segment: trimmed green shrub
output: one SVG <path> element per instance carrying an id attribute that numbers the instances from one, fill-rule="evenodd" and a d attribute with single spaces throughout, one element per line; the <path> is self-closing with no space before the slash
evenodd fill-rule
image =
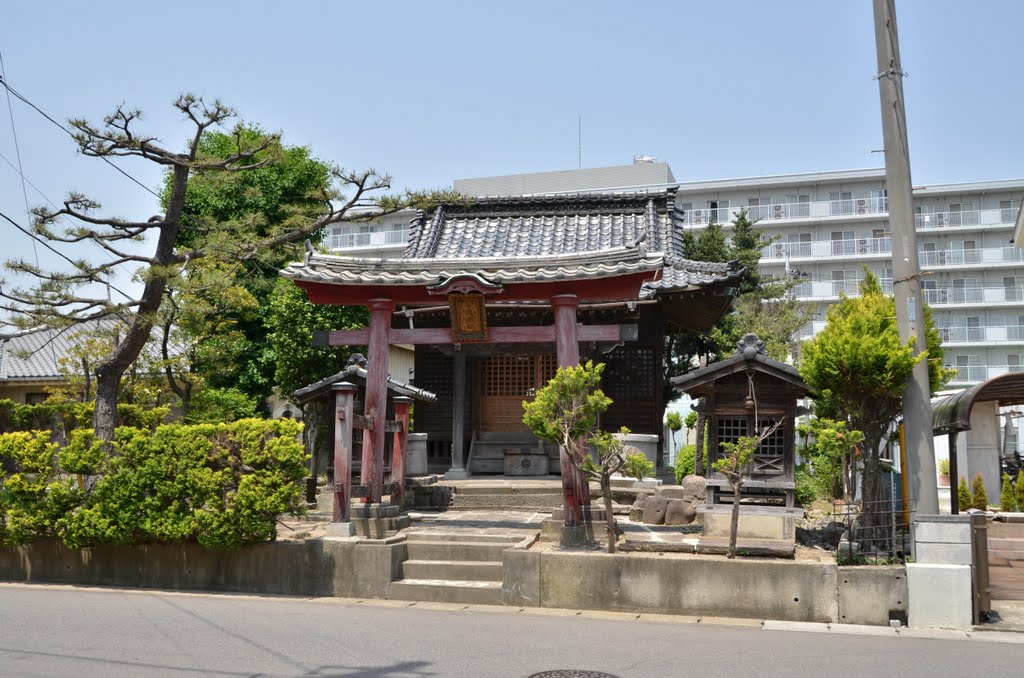
<path id="1" fill-rule="evenodd" d="M 654 462 L 648 460 L 645 454 L 640 453 L 627 455 L 625 458 L 625 464 L 623 468 L 623 473 L 638 480 L 642 480 L 651 475 L 654 469 Z"/>
<path id="2" fill-rule="evenodd" d="M 1017 503 L 1012 484 L 1010 475 L 1005 472 L 1002 476 L 1002 482 L 1000 496 L 1000 507 L 1003 512 L 1014 512 L 1017 508 Z"/>
<path id="3" fill-rule="evenodd" d="M 22 472 L 8 476 L 0 490 L 0 537 L 13 544 L 48 537 L 59 537 L 72 549 L 99 543 L 129 544 L 195 541 L 210 547 L 235 547 L 276 538 L 276 519 L 283 513 L 302 513 L 300 480 L 306 475 L 306 455 L 297 437 L 302 425 L 294 420 L 247 419 L 225 424 L 163 425 L 152 431 L 138 428 L 118 427 L 108 456 L 90 429 L 74 430 L 68 445 L 57 454 L 48 433 L 0 435 L 0 454 L 13 457 Z"/>
<path id="4" fill-rule="evenodd" d="M 988 507 L 988 497 L 984 485 L 982 476 L 979 472 L 974 478 L 972 484 L 971 492 L 973 500 L 971 506 L 976 509 L 987 511 Z"/>
<path id="5" fill-rule="evenodd" d="M 973 507 L 973 498 L 965 477 L 961 477 L 957 489 L 959 510 L 964 511 Z"/>
<path id="6" fill-rule="evenodd" d="M 807 465 L 799 465 L 795 471 L 795 499 L 797 504 L 804 507 L 810 506 L 819 496 L 819 482 L 811 474 Z"/>
<path id="7" fill-rule="evenodd" d="M 939 460 L 937 468 L 938 468 L 938 473 L 944 475 L 950 475 L 950 461 L 947 457 Z"/>
<path id="8" fill-rule="evenodd" d="M 0 435 L 0 456 L 12 460 L 18 471 L 5 476 L 0 483 L 0 541 L 12 544 L 20 544 L 57 536 L 59 519 L 79 501 L 80 493 L 66 477 L 59 477 L 55 463 L 57 444 L 50 442 L 50 431 L 14 432 Z"/>
<path id="9" fill-rule="evenodd" d="M 677 484 L 681 484 L 683 479 L 687 476 L 695 473 L 696 449 L 696 445 L 685 445 L 678 450 L 674 467 L 674 471 Z"/>

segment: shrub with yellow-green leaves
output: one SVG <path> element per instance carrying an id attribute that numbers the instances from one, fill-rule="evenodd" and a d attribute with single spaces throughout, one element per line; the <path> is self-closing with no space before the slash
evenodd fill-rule
<path id="1" fill-rule="evenodd" d="M 108 455 L 90 429 L 75 430 L 68 445 L 56 455 L 55 445 L 37 456 L 40 470 L 46 455 L 50 462 L 45 472 L 68 488 L 71 503 L 40 499 L 32 515 L 39 526 L 36 539 L 55 535 L 74 548 L 100 543 L 129 544 L 197 541 L 209 547 L 234 547 L 276 538 L 276 521 L 281 514 L 302 512 L 300 480 L 305 476 L 306 455 L 297 437 L 302 425 L 292 420 L 245 420 L 222 424 L 166 425 L 151 430 L 123 427 L 117 429 Z M 11 445 L 25 447 L 25 441 L 11 441 Z"/>

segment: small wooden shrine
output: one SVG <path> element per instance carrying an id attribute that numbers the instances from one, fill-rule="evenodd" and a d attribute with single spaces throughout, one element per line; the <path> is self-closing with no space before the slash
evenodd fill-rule
<path id="1" fill-rule="evenodd" d="M 333 492 L 333 523 L 351 525 L 351 533 L 372 537 L 383 537 L 395 524 L 404 500 L 410 411 L 413 401 L 432 402 L 437 398 L 433 393 L 387 376 L 387 392 L 383 422 L 356 412 L 363 411 L 367 387 L 367 360 L 359 353 L 351 356 L 344 370 L 294 392 L 294 401 L 305 408 L 307 429 L 316 429 L 323 418 L 329 421 L 326 440 L 315 440 L 312 447 L 322 443 L 333 452 L 327 466 Z M 381 466 L 376 474 L 368 465 L 364 467 L 362 456 L 353 457 L 353 449 L 367 450 L 371 444 L 373 431 L 379 429 L 385 432 Z M 390 510 L 376 510 L 373 515 L 353 515 L 352 498 L 365 500 L 372 496 L 390 496 Z M 315 479 L 317 468 L 317 449 L 311 449 L 311 474 Z M 351 483 L 354 475 L 360 479 L 358 484 Z"/>
<path id="2" fill-rule="evenodd" d="M 717 502 L 722 490 L 731 491 L 725 478 L 712 470 L 712 464 L 724 454 L 722 443 L 731 442 L 781 421 L 781 425 L 761 444 L 754 457 L 748 478 L 743 487 L 744 494 L 761 494 L 771 497 L 784 497 L 786 507 L 793 507 L 795 495 L 795 418 L 804 411 L 797 404 L 798 399 L 808 396 L 808 388 L 794 367 L 768 357 L 764 342 L 754 334 L 747 334 L 737 344 L 737 353 L 725 360 L 671 379 L 676 390 L 699 400 L 694 408 L 698 413 L 696 468 L 707 480 L 709 505 Z M 702 450 L 705 426 L 707 430 L 707 451 Z"/>

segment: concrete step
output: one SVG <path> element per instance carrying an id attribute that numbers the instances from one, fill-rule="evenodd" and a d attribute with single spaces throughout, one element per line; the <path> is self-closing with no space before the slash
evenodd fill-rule
<path id="1" fill-rule="evenodd" d="M 1024 522 L 1009 522 L 993 521 L 988 524 L 988 535 L 990 539 L 995 538 L 1011 538 L 1024 539 Z"/>
<path id="2" fill-rule="evenodd" d="M 481 543 L 494 543 L 515 544 L 522 540 L 522 535 L 484 534 L 451 531 L 447 532 L 428 530 L 408 530 L 404 533 L 408 542 L 458 542 Z"/>
<path id="3" fill-rule="evenodd" d="M 545 479 L 533 481 L 529 479 L 513 482 L 501 480 L 482 480 L 469 484 L 461 484 L 454 487 L 453 494 L 459 496 L 484 495 L 512 495 L 516 496 L 525 495 L 553 494 L 561 496 L 562 490 L 561 483 L 558 478 Z"/>
<path id="4" fill-rule="evenodd" d="M 388 599 L 471 604 L 486 604 L 499 605 L 502 601 L 500 581 L 448 581 L 428 579 L 404 579 L 390 583 L 387 595 Z"/>
<path id="5" fill-rule="evenodd" d="M 497 510 L 550 510 L 563 506 L 563 499 L 561 493 L 507 494 L 467 494 L 457 493 L 453 495 L 450 509 L 457 510 L 492 509 Z"/>
<path id="6" fill-rule="evenodd" d="M 997 559 L 1001 558 L 1010 561 L 1024 561 L 1024 548 L 1015 549 L 999 548 L 993 548 L 990 543 L 989 550 L 989 556 L 990 560 L 995 558 Z"/>
<path id="7" fill-rule="evenodd" d="M 445 561 L 479 561 L 498 562 L 502 560 L 502 552 L 510 547 L 510 543 L 476 542 L 426 541 L 412 541 L 406 543 L 408 559 L 414 560 Z"/>
<path id="8" fill-rule="evenodd" d="M 402 579 L 457 581 L 502 581 L 502 561 L 473 561 L 451 560 L 446 561 L 428 560 L 406 560 L 402 565 Z"/>

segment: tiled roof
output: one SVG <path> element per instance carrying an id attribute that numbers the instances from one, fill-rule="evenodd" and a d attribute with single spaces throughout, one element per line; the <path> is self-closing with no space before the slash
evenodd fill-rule
<path id="1" fill-rule="evenodd" d="M 743 274 L 738 265 L 686 261 L 682 256 L 682 230 L 675 221 L 674 188 L 650 193 L 561 195 L 555 196 L 487 198 L 443 205 L 429 215 L 420 212 L 411 224 L 409 244 L 402 259 L 372 259 L 310 254 L 305 262 L 289 265 L 281 275 L 297 280 L 348 285 L 432 285 L 459 274 L 476 274 L 495 284 L 581 279 L 650 271 L 654 280 L 637 293 L 648 297 L 660 292 L 694 289 L 736 280 Z"/>
<path id="2" fill-rule="evenodd" d="M 367 376 L 366 359 L 358 353 L 351 356 L 346 366 L 342 371 L 295 391 L 293 396 L 298 404 L 303 404 L 330 391 L 335 383 L 339 383 L 352 378 L 365 382 Z M 408 397 L 427 402 L 434 402 L 437 397 L 434 393 L 394 378 L 389 374 L 387 378 L 388 389 L 395 395 Z"/>
<path id="3" fill-rule="evenodd" d="M 111 330 L 118 321 L 111 319 L 86 323 L 61 329 L 43 328 L 33 329 L 6 335 L 0 335 L 0 380 L 33 380 L 62 378 L 60 367 L 61 361 L 70 356 L 74 348 L 83 341 L 85 336 L 95 333 L 98 329 Z"/>

